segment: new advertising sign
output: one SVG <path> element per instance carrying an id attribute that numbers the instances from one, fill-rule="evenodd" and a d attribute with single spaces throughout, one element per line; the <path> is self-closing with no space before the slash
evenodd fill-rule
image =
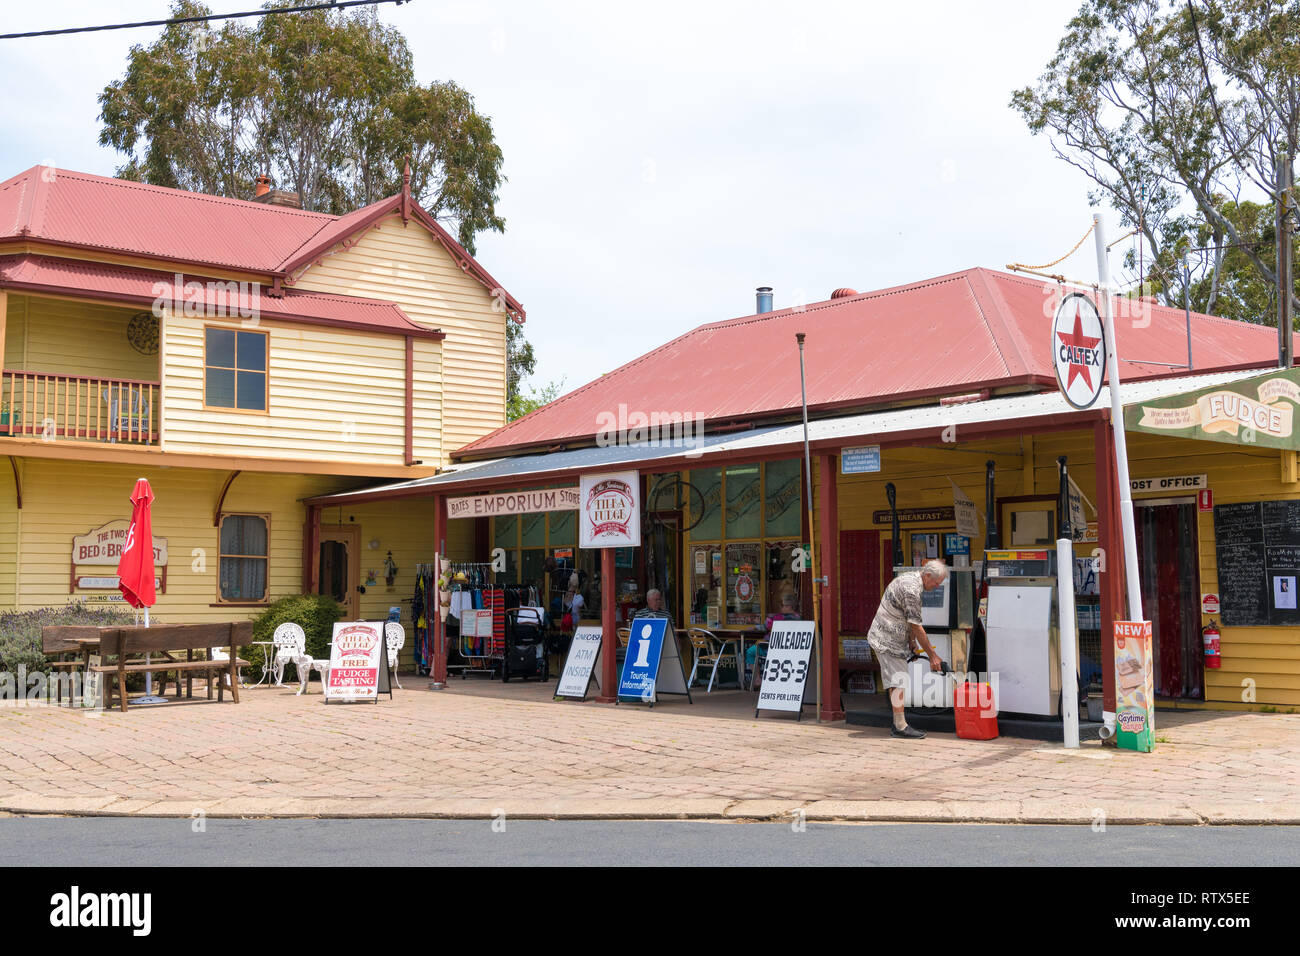
<path id="1" fill-rule="evenodd" d="M 769 639 L 766 660 L 762 675 L 756 713 L 762 709 L 801 713 L 814 641 L 815 625 L 814 621 L 773 621 Z"/>
<path id="2" fill-rule="evenodd" d="M 358 621 L 354 622 L 338 622 L 334 624 L 329 671 L 324 690 L 325 700 L 364 701 L 377 701 L 379 692 L 391 692 L 382 622 Z"/>
<path id="3" fill-rule="evenodd" d="M 579 492 L 580 548 L 614 548 L 637 547 L 641 545 L 639 476 L 635 471 L 618 473 L 580 476 Z"/>
<path id="4" fill-rule="evenodd" d="M 1151 753 L 1154 747 L 1154 696 L 1152 646 L 1152 623 L 1148 621 L 1115 621 L 1114 626 L 1116 692 L 1116 741 L 1119 748 Z"/>

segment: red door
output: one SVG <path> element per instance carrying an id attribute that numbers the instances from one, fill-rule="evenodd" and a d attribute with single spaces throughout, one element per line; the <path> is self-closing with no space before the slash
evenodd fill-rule
<path id="1" fill-rule="evenodd" d="M 1154 681 L 1157 697 L 1203 699 L 1203 663 L 1200 631 L 1198 553 L 1196 508 L 1194 503 L 1135 505 L 1135 514 L 1144 617 L 1152 621 L 1153 631 Z"/>
<path id="2" fill-rule="evenodd" d="M 880 598 L 879 531 L 841 531 L 839 552 L 840 572 L 840 628 L 842 633 L 865 635 L 871 626 Z"/>

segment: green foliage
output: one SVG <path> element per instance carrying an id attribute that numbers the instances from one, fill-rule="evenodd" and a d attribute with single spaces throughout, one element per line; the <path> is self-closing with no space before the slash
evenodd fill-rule
<path id="1" fill-rule="evenodd" d="M 1187 3 L 1164 0 L 1084 0 L 1037 83 L 1014 92 L 1010 102 L 1034 134 L 1046 134 L 1056 155 L 1084 173 L 1096 187 L 1089 195 L 1093 205 L 1106 203 L 1119 212 L 1124 227 L 1139 230 L 1145 251 L 1141 263 L 1129 252 L 1124 263 L 1144 293 L 1156 293 L 1166 304 L 1182 306 L 1186 290 L 1194 310 L 1274 325 L 1277 294 L 1275 239 L 1278 159 L 1284 149 L 1294 161 L 1300 139 L 1300 4 L 1294 0 L 1221 0 Z M 1190 283 L 1180 263 L 1187 256 Z"/>
<path id="2" fill-rule="evenodd" d="M 503 231 L 505 222 L 495 211 L 503 160 L 488 118 L 477 112 L 471 95 L 450 81 L 419 85 L 404 35 L 380 23 L 373 9 L 324 10 L 228 22 L 217 31 L 206 24 L 173 24 L 152 45 L 131 47 L 125 75 L 109 84 L 99 96 L 102 126 L 98 140 L 127 156 L 118 176 L 202 193 L 249 198 L 257 174 L 267 173 L 278 187 L 297 192 L 304 208 L 339 215 L 401 191 L 404 161 L 410 157 L 412 195 L 435 217 L 446 222 L 472 254 L 476 234 L 486 229 Z M 209 8 L 195 0 L 174 0 L 172 17 L 207 15 Z M 290 5 L 290 0 L 279 0 L 268 7 Z"/>
<path id="3" fill-rule="evenodd" d="M 507 421 L 512 421 L 552 401 L 559 396 L 564 380 L 549 383 L 540 389 L 531 389 L 526 396 L 522 388 L 523 380 L 535 372 L 536 360 L 532 345 L 528 342 L 520 325 L 513 321 L 507 321 Z"/>
<path id="4" fill-rule="evenodd" d="M 41 650 L 41 629 L 46 626 L 70 625 L 85 626 L 117 626 L 134 624 L 135 619 L 133 611 L 114 606 L 100 607 L 76 601 L 61 607 L 49 607 L 19 612 L 6 612 L 0 615 L 0 670 L 15 672 L 21 664 L 30 672 L 44 669 L 48 662 Z"/>
<path id="5" fill-rule="evenodd" d="M 539 389 L 530 389 L 527 395 L 517 392 L 509 398 L 507 409 L 508 420 L 513 420 L 528 414 L 556 399 L 559 395 L 563 384 L 563 379 L 548 384 Z"/>
<path id="6" fill-rule="evenodd" d="M 320 595 L 297 595 L 279 599 L 259 615 L 253 622 L 254 641 L 271 641 L 278 626 L 284 623 L 296 623 L 302 627 L 306 636 L 306 653 L 313 658 L 328 658 L 334 623 L 342 619 L 344 608 L 331 597 Z M 261 665 L 267 654 L 274 655 L 274 647 L 252 646 L 240 654 L 255 665 L 245 671 L 249 674 L 261 674 Z"/>

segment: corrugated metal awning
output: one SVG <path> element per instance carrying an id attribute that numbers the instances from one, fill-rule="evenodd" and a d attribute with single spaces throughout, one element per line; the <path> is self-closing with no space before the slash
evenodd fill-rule
<path id="1" fill-rule="evenodd" d="M 515 485 L 574 479 L 581 473 L 629 469 L 653 471 L 711 467 L 721 463 L 802 454 L 802 423 L 758 427 L 741 433 L 705 434 L 689 446 L 667 444 L 616 445 L 584 448 L 453 465 L 436 476 L 306 499 L 309 504 L 328 505 L 446 493 L 455 494 L 486 490 L 504 490 Z M 949 442 L 1083 426 L 1098 420 L 1110 409 L 1109 387 L 1104 387 L 1095 406 L 1085 411 L 1072 408 L 1056 390 L 949 405 L 929 405 L 809 421 L 809 445 L 822 452 L 859 444 L 936 444 Z M 1125 405 L 1176 395 L 1193 388 L 1223 384 L 1259 375 L 1260 369 L 1163 378 L 1123 385 Z"/>

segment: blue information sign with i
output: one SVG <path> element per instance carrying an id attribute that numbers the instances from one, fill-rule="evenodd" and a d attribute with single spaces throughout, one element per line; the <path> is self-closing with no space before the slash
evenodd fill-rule
<path id="1" fill-rule="evenodd" d="M 656 686 L 668 621 L 663 618 L 638 618 L 631 621 L 630 634 L 617 694 L 619 699 L 651 703 L 655 702 Z"/>

